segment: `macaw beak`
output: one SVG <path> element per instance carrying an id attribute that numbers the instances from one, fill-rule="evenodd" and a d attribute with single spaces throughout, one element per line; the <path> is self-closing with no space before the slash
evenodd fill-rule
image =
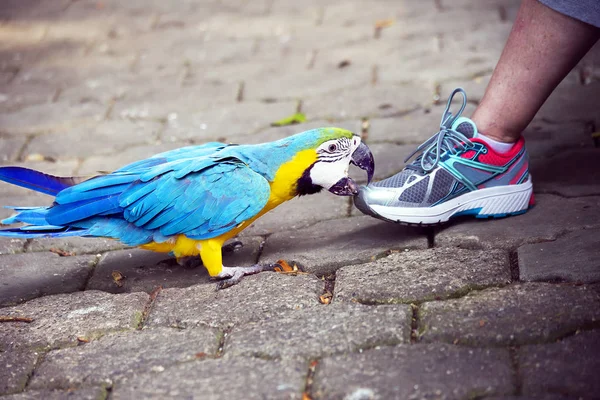
<path id="1" fill-rule="evenodd" d="M 373 178 L 375 166 L 374 163 L 374 158 L 370 150 L 366 144 L 362 142 L 353 153 L 352 156 L 351 163 L 357 166 L 362 169 L 367 171 L 368 180 L 367 184 L 369 184 Z"/>
<path id="2" fill-rule="evenodd" d="M 353 196 L 358 194 L 359 190 L 358 186 L 352 179 L 348 177 L 344 177 L 339 180 L 336 184 L 329 188 L 329 191 L 334 194 L 340 196 Z"/>

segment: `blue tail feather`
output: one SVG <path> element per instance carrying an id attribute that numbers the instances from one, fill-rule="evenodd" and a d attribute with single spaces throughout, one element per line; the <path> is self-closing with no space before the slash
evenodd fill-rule
<path id="1" fill-rule="evenodd" d="M 24 226 L 19 228 L 1 229 L 0 234 L 1 237 L 8 237 L 24 239 L 54 238 L 76 236 L 85 236 L 87 230 L 78 228 L 61 227 L 46 225 L 48 226 Z"/>
<path id="2" fill-rule="evenodd" d="M 0 180 L 32 190 L 51 195 L 55 195 L 61 191 L 78 183 L 82 178 L 66 177 L 58 177 L 22 167 L 7 166 L 5 167 L 0 167 Z"/>

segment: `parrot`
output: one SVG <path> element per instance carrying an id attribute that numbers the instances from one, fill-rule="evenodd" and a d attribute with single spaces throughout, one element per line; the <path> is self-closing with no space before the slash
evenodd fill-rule
<path id="1" fill-rule="evenodd" d="M 20 223 L 25 225 L 0 230 L 0 236 L 16 238 L 57 238 L 74 236 L 112 238 L 130 246 L 170 254 L 179 260 L 199 257 L 210 277 L 218 281 L 217 290 L 234 285 L 245 276 L 273 269 L 274 264 L 256 264 L 249 266 L 223 266 L 222 249 L 226 241 L 235 237 L 259 217 L 281 204 L 298 196 L 314 194 L 324 189 L 338 196 L 352 196 L 358 193 L 358 184 L 347 175 L 351 163 L 366 171 L 368 183 L 372 179 L 375 167 L 373 155 L 360 136 L 344 129 L 330 127 L 314 129 L 262 144 L 228 144 L 217 142 L 188 146 L 165 152 L 129 164 L 113 172 L 104 172 L 92 177 L 58 177 L 22 167 L 10 166 L 0 167 L 0 180 L 53 196 L 55 201 L 50 206 L 32 207 L 7 206 L 17 213 L 1 222 L 6 225 Z"/>

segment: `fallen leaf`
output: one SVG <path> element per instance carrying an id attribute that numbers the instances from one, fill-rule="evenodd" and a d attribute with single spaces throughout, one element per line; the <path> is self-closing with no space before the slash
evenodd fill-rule
<path id="1" fill-rule="evenodd" d="M 62 257 L 74 256 L 75 254 L 76 253 L 66 251 L 61 249 L 55 248 L 50 248 L 49 251 L 53 253 L 57 254 Z"/>
<path id="2" fill-rule="evenodd" d="M 195 357 L 198 358 L 204 358 L 208 355 L 204 352 L 199 352 L 195 354 Z"/>
<path id="3" fill-rule="evenodd" d="M 375 28 L 379 29 L 386 28 L 391 26 L 396 22 L 392 19 L 384 19 L 382 20 L 377 20 L 375 23 Z"/>
<path id="4" fill-rule="evenodd" d="M 77 337 L 77 340 L 82 343 L 89 343 L 90 341 L 90 340 L 84 337 Z"/>
<path id="5" fill-rule="evenodd" d="M 330 304 L 333 296 L 331 292 L 327 291 L 325 293 L 320 296 L 319 297 L 319 301 L 323 304 Z"/>
<path id="6" fill-rule="evenodd" d="M 123 286 L 123 282 L 122 282 L 125 278 L 125 277 L 120 271 L 116 270 L 115 270 L 113 271 L 112 271 L 111 275 L 115 284 L 119 287 L 121 287 Z"/>
<path id="7" fill-rule="evenodd" d="M 292 115 L 275 122 L 271 123 L 271 126 L 285 126 L 302 123 L 306 122 L 306 118 L 305 114 L 301 113 L 296 113 Z"/>
<path id="8" fill-rule="evenodd" d="M 308 393 L 304 392 L 303 392 L 302 396 L 302 400 L 312 400 L 312 399 Z"/>
<path id="9" fill-rule="evenodd" d="M 479 326 L 482 327 L 486 324 L 486 321 L 484 320 L 480 320 L 479 322 Z"/>
<path id="10" fill-rule="evenodd" d="M 348 60 L 343 60 L 338 64 L 338 68 L 341 69 L 342 69 L 351 65 L 351 62 Z"/>

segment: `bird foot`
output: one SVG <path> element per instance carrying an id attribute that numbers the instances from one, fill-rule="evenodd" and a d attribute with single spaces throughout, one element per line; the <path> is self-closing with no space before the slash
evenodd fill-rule
<path id="1" fill-rule="evenodd" d="M 244 276 L 254 274 L 265 271 L 273 271 L 276 266 L 273 264 L 256 264 L 251 266 L 245 267 L 223 267 L 222 271 L 214 278 L 220 280 L 217 284 L 217 290 L 225 289 L 239 283 Z"/>
<path id="2" fill-rule="evenodd" d="M 266 271 L 272 271 L 287 274 L 294 274 L 305 273 L 302 268 L 295 263 L 291 267 L 285 260 L 279 260 L 273 264 L 257 264 L 246 267 L 223 267 L 223 270 L 214 278 L 220 280 L 217 284 L 217 290 L 224 289 L 239 283 L 244 276 L 255 274 Z"/>

